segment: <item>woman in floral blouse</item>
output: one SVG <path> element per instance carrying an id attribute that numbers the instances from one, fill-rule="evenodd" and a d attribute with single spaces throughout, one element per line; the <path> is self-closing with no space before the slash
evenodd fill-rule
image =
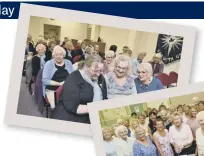
<path id="1" fill-rule="evenodd" d="M 120 96 L 126 96 L 130 95 L 137 94 L 136 86 L 135 85 L 134 80 L 130 75 L 131 66 L 131 62 L 129 57 L 125 55 L 120 55 L 116 58 L 115 63 L 114 71 L 112 72 L 107 73 L 104 77 L 106 81 L 107 89 L 107 93 L 108 99 L 114 98 Z"/>

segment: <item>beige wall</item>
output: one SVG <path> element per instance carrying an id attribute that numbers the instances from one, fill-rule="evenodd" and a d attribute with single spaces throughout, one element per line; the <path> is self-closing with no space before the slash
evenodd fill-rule
<path id="1" fill-rule="evenodd" d="M 51 20 L 47 18 L 35 17 L 31 17 L 30 21 L 29 32 L 32 36 L 34 41 L 35 42 L 38 36 L 44 34 L 44 24 L 48 24 L 52 25 L 61 26 L 61 37 L 60 35 L 61 41 L 65 38 L 63 37 L 68 37 L 74 39 L 78 39 L 82 40 L 86 38 L 87 36 L 87 29 L 88 27 L 92 28 L 91 37 L 91 39 L 95 41 L 100 37 L 101 37 L 102 41 L 106 43 L 106 50 L 108 50 L 110 46 L 114 44 L 118 46 L 118 50 L 122 52 L 122 47 L 125 45 L 129 46 L 131 50 L 132 48 L 133 54 L 133 58 L 137 57 L 138 52 L 147 52 L 147 56 L 145 57 L 144 62 L 147 62 L 152 59 L 152 58 L 155 53 L 158 35 L 157 33 L 152 33 L 125 29 L 110 27 L 96 25 L 92 25 L 74 22 L 66 22 L 59 20 Z M 179 72 L 179 61 L 178 61 L 176 62 L 175 62 L 165 66 L 164 71 L 165 73 L 169 73 L 171 71 Z"/>
<path id="2" fill-rule="evenodd" d="M 88 25 L 86 24 L 74 22 L 66 22 L 59 20 L 51 20 L 47 18 L 35 17 L 32 16 L 30 19 L 29 32 L 32 36 L 35 43 L 37 38 L 37 37 L 44 34 L 44 24 L 48 24 L 52 25 L 61 26 L 61 40 L 65 39 L 64 38 L 64 37 L 68 37 L 74 39 L 85 39 L 87 34 L 87 27 Z"/>

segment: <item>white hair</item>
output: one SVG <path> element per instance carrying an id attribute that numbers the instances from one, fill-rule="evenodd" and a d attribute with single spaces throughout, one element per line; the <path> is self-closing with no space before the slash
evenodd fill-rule
<path id="1" fill-rule="evenodd" d="M 123 125 L 119 125 L 121 126 L 116 127 L 115 133 L 118 138 L 120 138 L 120 137 L 119 133 L 124 130 L 125 130 L 128 135 L 128 129 Z"/>
<path id="2" fill-rule="evenodd" d="M 55 46 L 53 50 L 52 55 L 53 56 L 57 53 L 62 53 L 65 57 L 66 55 L 66 51 L 64 50 L 65 49 L 58 45 L 56 46 Z"/>
<path id="3" fill-rule="evenodd" d="M 37 52 L 41 50 L 39 49 L 43 49 L 44 53 L 46 50 L 46 48 L 44 44 L 41 43 L 36 46 L 36 50 Z"/>
<path id="4" fill-rule="evenodd" d="M 111 50 L 109 50 L 105 52 L 105 58 L 110 57 L 114 57 L 115 56 L 115 52 Z"/>
<path id="5" fill-rule="evenodd" d="M 147 72 L 149 77 L 151 77 L 153 73 L 152 65 L 149 63 L 143 63 L 139 64 L 137 68 L 138 70 L 142 69 L 146 71 Z"/>
<path id="6" fill-rule="evenodd" d="M 200 120 L 204 120 L 204 111 L 200 111 L 196 116 L 196 120 L 198 121 L 198 124 Z"/>

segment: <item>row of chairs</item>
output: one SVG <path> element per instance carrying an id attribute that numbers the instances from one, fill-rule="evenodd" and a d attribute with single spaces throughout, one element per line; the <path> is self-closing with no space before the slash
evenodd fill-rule
<path id="1" fill-rule="evenodd" d="M 168 75 L 165 73 L 161 73 L 157 76 L 158 80 L 159 78 L 160 80 L 163 85 L 164 86 L 168 88 L 171 87 L 176 87 L 177 85 L 178 78 L 178 74 L 176 72 L 172 71 L 168 74 L 170 75 Z"/>

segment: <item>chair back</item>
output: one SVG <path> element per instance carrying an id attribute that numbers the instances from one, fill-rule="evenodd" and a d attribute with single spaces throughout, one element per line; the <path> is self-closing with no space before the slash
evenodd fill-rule
<path id="1" fill-rule="evenodd" d="M 163 86 L 167 86 L 167 88 L 170 84 L 169 77 L 168 75 L 164 73 L 159 73 L 161 74 L 158 74 L 157 78 L 160 80 L 163 85 Z"/>
<path id="2" fill-rule="evenodd" d="M 178 79 L 178 74 L 176 72 L 172 71 L 169 73 L 169 80 L 171 84 L 173 83 L 177 83 Z"/>

